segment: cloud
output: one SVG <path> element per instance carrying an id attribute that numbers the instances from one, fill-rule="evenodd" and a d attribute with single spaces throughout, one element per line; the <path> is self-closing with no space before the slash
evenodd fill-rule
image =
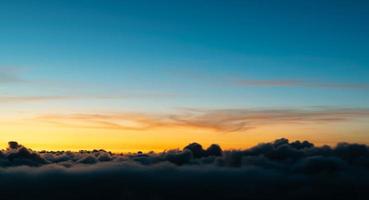
<path id="1" fill-rule="evenodd" d="M 70 152 L 61 151 L 55 152 L 35 152 L 14 142 L 9 143 L 9 149 L 0 151 L 0 192 L 2 199 L 154 199 L 262 199 L 305 199 L 367 199 L 369 195 L 369 149 L 368 145 L 341 143 L 334 147 L 325 146 L 317 147 L 307 141 L 297 141 L 291 142 L 284 137 L 273 142 L 260 144 L 256 146 L 245 150 L 229 151 L 222 151 L 218 145 L 214 145 L 204 150 L 200 144 L 194 143 L 189 145 L 182 150 L 174 150 L 158 153 L 144 153 L 114 154 L 101 150 Z M 207 153 L 210 148 L 220 150 L 220 154 L 213 155 Z"/>
<path id="2" fill-rule="evenodd" d="M 58 115 L 58 114 L 38 116 L 34 119 L 41 121 L 56 124 L 63 126 L 70 127 L 88 128 L 105 129 L 118 129 L 145 130 L 151 128 L 165 126 L 165 119 L 158 116 L 154 116 L 145 114 L 129 113 L 122 113 L 120 114 L 74 114 Z"/>
<path id="3" fill-rule="evenodd" d="M 144 99 L 165 98 L 173 98 L 177 96 L 173 94 L 164 94 L 159 93 L 155 94 L 156 93 L 139 94 L 135 93 L 137 94 L 115 95 L 62 95 L 46 95 L 40 96 L 42 95 L 26 96 L 18 96 L 0 95 L 0 103 L 22 103 L 39 102 L 52 101 L 71 100 L 92 99 L 101 100 L 105 100 L 109 99 L 112 100 L 117 99 L 115 100 L 124 99 L 133 99 L 137 98 L 139 99 L 143 98 Z"/>
<path id="4" fill-rule="evenodd" d="M 40 92 L 31 95 L 0 95 L 0 103 L 25 103 L 42 102 L 51 101 L 74 100 L 83 100 L 87 99 L 104 100 L 138 99 L 156 99 L 175 98 L 179 96 L 178 94 L 170 92 L 163 92 L 141 91 L 140 92 L 134 91 L 116 91 L 112 94 L 87 93 L 85 92 L 92 88 L 79 88 L 80 86 L 78 84 L 69 82 L 63 82 L 48 80 L 43 80 L 25 79 L 22 75 L 29 71 L 22 68 L 10 67 L 0 67 L 0 86 L 7 84 L 22 84 L 22 86 L 41 88 L 47 88 L 44 90 L 39 90 L 43 92 Z M 45 93 L 48 91 L 66 91 L 63 93 L 59 93 L 56 95 L 52 95 Z M 16 90 L 11 92 L 15 94 Z"/>
<path id="5" fill-rule="evenodd" d="M 73 97 L 63 96 L 0 96 L 0 103 L 18 103 L 33 102 L 48 101 L 53 100 L 57 100 L 70 99 Z"/>
<path id="6" fill-rule="evenodd" d="M 14 68 L 0 68 L 0 84 L 17 83 L 25 82 L 25 80 L 19 77 L 19 76 L 16 69 Z"/>
<path id="7" fill-rule="evenodd" d="M 351 109 L 347 108 L 335 109 L 318 108 L 318 109 L 235 109 L 211 110 L 203 110 L 187 109 L 183 112 L 179 112 L 175 114 L 163 114 L 161 115 L 138 113 L 102 114 L 75 114 L 57 115 L 59 114 L 39 116 L 34 119 L 37 120 L 69 127 L 115 129 L 145 130 L 152 128 L 163 128 L 184 127 L 191 128 L 208 129 L 220 132 L 248 131 L 248 130 L 270 125 L 293 124 L 307 124 L 340 122 L 363 118 L 369 118 L 369 109 Z"/>
<path id="8" fill-rule="evenodd" d="M 313 81 L 297 80 L 256 80 L 247 79 L 243 80 L 239 80 L 234 83 L 239 86 L 250 87 L 296 87 L 317 88 L 322 88 L 341 89 L 351 89 L 368 90 L 369 88 L 369 84 L 367 83 L 348 83 L 326 82 Z"/>

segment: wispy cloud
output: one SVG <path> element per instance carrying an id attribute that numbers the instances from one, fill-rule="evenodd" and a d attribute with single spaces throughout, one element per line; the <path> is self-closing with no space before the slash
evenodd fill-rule
<path id="1" fill-rule="evenodd" d="M 317 88 L 323 88 L 350 89 L 354 89 L 369 90 L 369 83 L 350 83 L 328 82 L 321 82 L 317 81 L 317 82 L 301 80 L 259 80 L 245 79 L 243 80 L 239 80 L 234 83 L 238 85 L 238 86 L 253 87 L 296 87 Z"/>
<path id="2" fill-rule="evenodd" d="M 225 132 L 242 131 L 274 124 L 295 124 L 318 123 L 324 123 L 350 120 L 363 117 L 369 117 L 369 109 L 313 109 L 315 110 L 307 109 L 288 109 L 264 110 L 242 109 L 226 109 L 222 110 L 195 110 L 191 113 L 186 115 L 179 115 L 170 117 L 179 125 L 207 128 L 212 128 L 216 130 Z"/>
<path id="3" fill-rule="evenodd" d="M 25 82 L 25 80 L 21 78 L 18 74 L 16 69 L 12 68 L 0 68 L 0 84 L 12 83 L 16 83 Z"/>
<path id="4" fill-rule="evenodd" d="M 369 118 L 369 109 L 350 109 L 299 109 L 267 110 L 237 109 L 213 110 L 194 110 L 189 109 L 184 112 L 175 114 L 159 115 L 136 113 L 104 114 L 78 114 L 60 115 L 56 114 L 36 117 L 36 119 L 46 122 L 57 124 L 68 127 L 115 129 L 146 130 L 152 128 L 164 127 L 168 128 L 179 127 L 183 127 L 203 129 L 209 129 L 220 132 L 227 132 L 244 131 L 265 126 L 283 124 L 299 124 L 326 123 L 348 121 L 360 118 Z"/>
<path id="5" fill-rule="evenodd" d="M 68 114 L 64 115 L 56 114 L 40 116 L 35 119 L 63 126 L 70 127 L 102 129 L 119 129 L 144 130 L 155 127 L 163 126 L 166 124 L 171 124 L 167 121 L 166 123 L 165 117 L 153 116 L 154 115 L 131 113 L 109 114 L 93 114 L 80 113 L 76 114 Z"/>
<path id="6" fill-rule="evenodd" d="M 16 103 L 33 102 L 45 101 L 56 100 L 69 99 L 73 97 L 63 96 L 0 96 L 0 103 Z"/>
<path id="7" fill-rule="evenodd" d="M 48 95 L 50 96 L 44 95 L 39 95 L 41 96 L 36 95 L 32 96 L 16 96 L 4 95 L 0 95 L 0 103 L 22 103 L 41 102 L 50 101 L 71 100 L 92 99 L 98 99 L 102 100 L 111 99 L 133 99 L 138 98 L 138 99 L 142 98 L 146 99 L 165 98 L 173 98 L 177 96 L 176 94 L 156 93 L 142 93 L 140 94 L 136 93 L 134 94 L 112 95 L 66 95 L 62 96 L 62 95 L 58 96 Z"/>

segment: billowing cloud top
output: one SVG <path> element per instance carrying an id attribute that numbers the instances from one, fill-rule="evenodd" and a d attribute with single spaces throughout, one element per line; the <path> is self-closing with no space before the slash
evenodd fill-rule
<path id="1" fill-rule="evenodd" d="M 291 142 L 283 138 L 270 143 L 264 143 L 245 150 L 223 151 L 219 145 L 214 144 L 205 149 L 198 143 L 189 144 L 182 150 L 174 150 L 158 153 L 145 153 L 115 154 L 102 150 L 71 152 L 66 151 L 50 152 L 45 151 L 35 152 L 15 142 L 9 142 L 8 149 L 0 151 L 0 195 L 6 199 L 139 199 L 367 199 L 369 195 L 369 147 L 365 145 L 341 143 L 334 147 L 325 146 L 317 147 L 307 141 L 297 141 Z"/>

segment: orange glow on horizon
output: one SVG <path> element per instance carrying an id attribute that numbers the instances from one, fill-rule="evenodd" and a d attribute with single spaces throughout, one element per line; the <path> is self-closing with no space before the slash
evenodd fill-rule
<path id="1" fill-rule="evenodd" d="M 52 124 L 34 120 L 20 120 L 16 121 L 4 123 L 0 126 L 0 142 L 1 148 L 5 148 L 8 141 L 17 141 L 21 144 L 29 148 L 36 150 L 68 150 L 75 151 L 82 150 L 103 149 L 114 152 L 133 152 L 142 151 L 146 152 L 151 151 L 159 152 L 171 149 L 181 149 L 188 144 L 194 142 L 200 143 L 205 148 L 214 143 L 219 144 L 224 149 L 244 149 L 255 145 L 259 143 L 272 141 L 278 138 L 284 137 L 293 140 L 309 140 L 317 145 L 321 145 L 325 144 L 332 145 L 342 141 L 349 142 L 369 143 L 369 138 L 365 135 L 355 131 L 351 122 L 322 124 L 275 124 L 265 125 L 248 130 L 232 131 L 227 132 L 205 127 L 185 126 L 161 126 L 149 128 L 141 130 L 123 129 L 105 129 L 98 127 L 78 127 Z"/>

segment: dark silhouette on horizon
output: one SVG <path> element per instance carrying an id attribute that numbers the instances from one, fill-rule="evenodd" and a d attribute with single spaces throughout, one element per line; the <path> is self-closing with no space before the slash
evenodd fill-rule
<path id="1" fill-rule="evenodd" d="M 369 199 L 369 146 L 362 144 L 341 143 L 334 147 L 326 146 L 317 147 L 307 141 L 292 141 L 282 138 L 273 142 L 260 144 L 248 149 L 242 150 L 223 151 L 219 145 L 214 144 L 205 149 L 198 143 L 189 144 L 181 150 L 171 150 L 158 153 L 144 153 L 116 154 L 102 150 L 72 152 L 68 151 L 33 151 L 15 142 L 9 142 L 8 148 L 0 151 L 0 193 L 1 199 L 146 199 L 278 199 L 301 199 L 305 200 L 318 199 L 356 199 L 360 200 Z"/>

